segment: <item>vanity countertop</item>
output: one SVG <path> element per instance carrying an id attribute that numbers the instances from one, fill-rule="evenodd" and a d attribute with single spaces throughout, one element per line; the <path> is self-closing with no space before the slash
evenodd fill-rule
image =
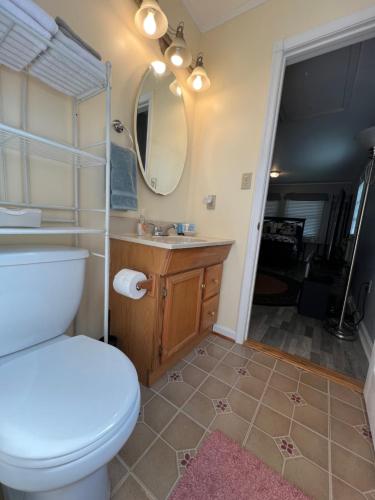
<path id="1" fill-rule="evenodd" d="M 226 245 L 230 245 L 234 243 L 234 240 L 216 238 L 200 236 L 191 237 L 189 236 L 154 236 L 148 235 L 140 236 L 133 234 L 125 234 L 121 235 L 115 234 L 110 234 L 110 238 L 150 246 L 167 249 L 184 249 L 201 247 L 205 247 Z"/>

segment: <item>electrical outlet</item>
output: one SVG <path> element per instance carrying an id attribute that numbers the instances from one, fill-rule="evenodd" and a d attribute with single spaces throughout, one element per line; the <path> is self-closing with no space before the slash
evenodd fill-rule
<path id="1" fill-rule="evenodd" d="M 252 177 L 252 173 L 250 172 L 248 173 L 244 173 L 242 174 L 241 187 L 242 190 L 250 190 L 251 188 Z"/>

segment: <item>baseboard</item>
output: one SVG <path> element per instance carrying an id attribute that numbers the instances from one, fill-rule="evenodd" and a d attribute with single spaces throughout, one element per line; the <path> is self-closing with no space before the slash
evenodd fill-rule
<path id="1" fill-rule="evenodd" d="M 297 355 L 286 353 L 277 348 L 263 344 L 260 342 L 247 339 L 244 345 L 256 350 L 263 352 L 276 358 L 292 364 L 303 370 L 308 371 L 327 378 L 335 382 L 343 385 L 351 389 L 363 393 L 363 382 L 353 378 L 344 374 L 317 364 Z"/>
<path id="2" fill-rule="evenodd" d="M 228 338 L 235 341 L 236 339 L 236 332 L 233 330 L 225 326 L 217 324 L 214 324 L 213 329 L 214 332 L 219 333 L 219 334 Z"/>
<path id="3" fill-rule="evenodd" d="M 359 338 L 367 358 L 369 362 L 370 360 L 373 346 L 373 342 L 365 325 L 363 320 L 359 325 L 358 331 L 359 335 Z M 356 310 L 355 303 L 351 294 L 348 298 L 348 302 L 353 311 L 355 311 L 355 316 L 358 321 L 358 314 Z"/>
<path id="4" fill-rule="evenodd" d="M 373 346 L 373 342 L 372 341 L 369 333 L 364 322 L 362 321 L 359 326 L 359 337 L 363 348 L 367 358 L 370 361 Z"/>

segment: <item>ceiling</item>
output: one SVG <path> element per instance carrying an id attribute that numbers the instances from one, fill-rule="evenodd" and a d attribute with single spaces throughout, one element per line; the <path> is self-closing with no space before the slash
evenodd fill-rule
<path id="1" fill-rule="evenodd" d="M 349 182 L 357 181 L 367 160 L 368 153 L 355 138 L 362 129 L 375 125 L 375 38 L 367 41 L 328 53 L 287 67 L 284 80 L 279 121 L 274 152 L 273 168 L 283 174 L 274 183 Z"/>
<path id="2" fill-rule="evenodd" d="M 258 6 L 268 0 L 182 0 L 188 11 L 201 32 L 206 32 L 243 13 Z"/>

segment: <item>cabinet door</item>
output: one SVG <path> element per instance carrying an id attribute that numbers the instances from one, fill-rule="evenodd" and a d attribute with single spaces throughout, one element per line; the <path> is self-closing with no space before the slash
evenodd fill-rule
<path id="1" fill-rule="evenodd" d="M 219 294 L 220 290 L 222 276 L 223 266 L 222 264 L 218 264 L 213 266 L 208 267 L 205 272 L 204 284 L 204 288 L 203 301 L 215 295 Z"/>
<path id="2" fill-rule="evenodd" d="M 204 273 L 204 269 L 198 269 L 167 277 L 165 283 L 166 293 L 163 326 L 161 357 L 162 362 L 174 353 L 180 349 L 195 336 L 199 334 L 200 316 L 202 296 L 202 288 Z"/>

